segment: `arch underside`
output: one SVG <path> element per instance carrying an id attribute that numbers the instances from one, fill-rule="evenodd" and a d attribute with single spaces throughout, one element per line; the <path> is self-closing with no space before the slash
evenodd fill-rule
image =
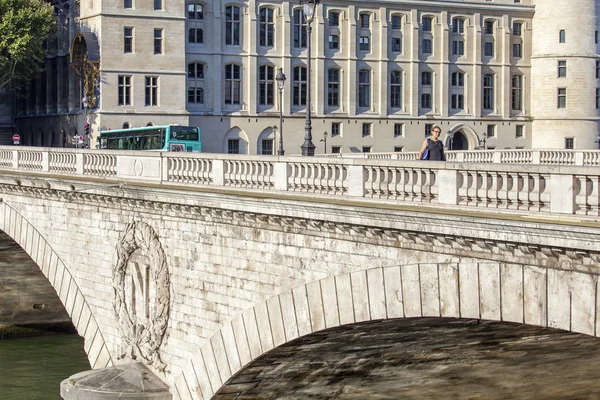
<path id="1" fill-rule="evenodd" d="M 256 358 L 272 349 L 302 336 L 337 326 L 367 321 L 402 318 L 425 317 L 467 318 L 511 322 L 566 330 L 594 336 L 598 335 L 596 305 L 599 301 L 596 276 L 584 272 L 560 270 L 526 265 L 486 262 L 482 263 L 417 264 L 364 270 L 327 278 L 291 289 L 257 304 L 228 322 L 205 343 L 175 380 L 175 393 L 182 399 L 210 399 L 228 379 Z"/>
<path id="2" fill-rule="evenodd" d="M 92 368 L 103 368 L 114 364 L 98 325 L 84 296 L 72 275 L 58 255 L 35 227 L 13 208 L 4 202 L 0 201 L 0 230 L 4 232 L 13 240 L 27 253 L 40 269 L 54 289 L 68 314 L 79 335 L 84 338 L 84 348 Z"/>

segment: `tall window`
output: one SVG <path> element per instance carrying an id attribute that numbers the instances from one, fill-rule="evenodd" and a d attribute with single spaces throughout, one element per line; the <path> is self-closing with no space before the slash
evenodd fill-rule
<path id="1" fill-rule="evenodd" d="M 402 71 L 392 71 L 390 77 L 390 107 L 395 108 L 402 108 Z"/>
<path id="2" fill-rule="evenodd" d="M 225 13 L 226 15 L 226 45 L 240 45 L 240 27 L 241 23 L 240 12 L 240 8 L 236 6 L 228 6 Z"/>
<path id="3" fill-rule="evenodd" d="M 162 0 L 154 0 L 154 10 L 162 10 L 163 7 Z"/>
<path id="4" fill-rule="evenodd" d="M 395 123 L 394 126 L 394 138 L 403 136 L 403 128 L 404 124 L 402 123 Z"/>
<path id="5" fill-rule="evenodd" d="M 187 5 L 188 17 L 188 43 L 195 43 L 199 44 L 203 43 L 203 21 L 204 17 L 203 10 L 203 5 L 195 2 L 193 2 Z"/>
<path id="6" fill-rule="evenodd" d="M 307 48 L 307 30 L 306 19 L 302 10 L 298 8 L 299 9 L 294 9 L 293 16 L 293 32 L 294 48 Z"/>
<path id="7" fill-rule="evenodd" d="M 566 77 L 567 75 L 567 61 L 565 60 L 559 60 L 558 63 L 558 77 Z"/>
<path id="8" fill-rule="evenodd" d="M 559 33 L 559 43 L 566 43 L 566 31 L 564 30 L 560 30 Z"/>
<path id="9" fill-rule="evenodd" d="M 158 103 L 158 77 L 152 76 L 145 76 L 145 106 L 156 106 Z"/>
<path id="10" fill-rule="evenodd" d="M 293 106 L 306 106 L 307 102 L 307 68 L 303 66 L 298 66 L 293 68 Z"/>
<path id="11" fill-rule="evenodd" d="M 514 43 L 513 46 L 513 57 L 519 58 L 522 57 L 522 45 L 519 43 Z"/>
<path id="12" fill-rule="evenodd" d="M 327 91 L 328 101 L 328 105 L 334 107 L 339 107 L 339 98 L 340 92 L 339 94 L 340 76 L 340 70 L 336 68 L 329 68 L 328 71 L 328 87 Z"/>
<path id="13" fill-rule="evenodd" d="M 334 11 L 329 11 L 328 18 L 330 27 L 335 27 L 339 26 L 339 13 Z"/>
<path id="14" fill-rule="evenodd" d="M 432 108 L 431 93 L 422 93 L 421 96 L 421 108 L 424 109 L 430 109 Z"/>
<path id="15" fill-rule="evenodd" d="M 132 53 L 133 51 L 133 28 L 131 27 L 125 27 L 124 30 L 124 53 Z"/>
<path id="16" fill-rule="evenodd" d="M 494 74 L 485 74 L 483 77 L 483 108 L 489 110 L 493 110 L 494 106 Z"/>
<path id="17" fill-rule="evenodd" d="M 259 10 L 259 21 L 260 25 L 259 30 L 259 40 L 260 46 L 266 47 L 272 47 L 274 44 L 274 30 L 273 9 L 264 7 Z"/>
<path id="18" fill-rule="evenodd" d="M 199 63 L 189 63 L 188 66 L 188 103 L 197 104 L 204 104 L 204 68 L 203 64 Z"/>
<path id="19" fill-rule="evenodd" d="M 495 137 L 496 133 L 496 125 L 490 124 L 488 124 L 487 127 L 487 131 L 486 136 L 489 137 Z"/>
<path id="20" fill-rule="evenodd" d="M 464 87 L 464 73 L 460 72 L 453 72 L 451 76 L 451 81 L 452 87 Z"/>
<path id="21" fill-rule="evenodd" d="M 422 31 L 427 32 L 431 32 L 432 30 L 432 18 L 430 17 L 424 17 L 422 20 Z"/>
<path id="22" fill-rule="evenodd" d="M 366 69 L 360 69 L 359 72 L 359 94 L 358 92 L 359 97 L 358 102 L 359 107 L 366 108 L 370 107 L 370 70 Z"/>
<path id="23" fill-rule="evenodd" d="M 485 42 L 484 45 L 484 55 L 487 56 L 493 57 L 494 55 L 494 43 L 492 42 Z"/>
<path id="24" fill-rule="evenodd" d="M 125 9 L 129 9 L 133 8 L 133 0 L 124 0 L 124 7 Z"/>
<path id="25" fill-rule="evenodd" d="M 451 108 L 454 110 L 463 110 L 464 108 L 464 94 L 462 93 L 453 93 L 451 96 Z"/>
<path id="26" fill-rule="evenodd" d="M 264 65 L 259 67 L 259 105 L 274 105 L 274 90 L 275 86 L 274 75 L 274 67 L 269 65 Z"/>
<path id="27" fill-rule="evenodd" d="M 233 104 L 237 105 L 241 104 L 241 67 L 236 64 L 229 64 L 225 66 L 225 104 Z"/>
<path id="28" fill-rule="evenodd" d="M 574 138 L 570 137 L 572 138 L 565 138 L 565 149 L 574 149 Z"/>
<path id="29" fill-rule="evenodd" d="M 513 75 L 512 78 L 512 97 L 511 95 L 512 110 L 522 110 L 522 75 Z"/>
<path id="30" fill-rule="evenodd" d="M 566 108 L 567 102 L 567 89 L 565 88 L 558 88 L 557 93 L 557 107 L 562 109 Z"/>
<path id="31" fill-rule="evenodd" d="M 451 73 L 451 84 L 452 88 L 451 99 L 451 110 L 464 110 L 464 73 L 459 71 Z"/>
<path id="32" fill-rule="evenodd" d="M 372 135 L 371 123 L 363 123 L 362 126 L 362 137 L 367 137 Z"/>
<path id="33" fill-rule="evenodd" d="M 522 138 L 524 135 L 524 126 L 522 125 L 516 125 L 515 129 L 515 137 L 518 138 Z"/>
<path id="34" fill-rule="evenodd" d="M 341 134 L 341 123 L 339 122 L 332 122 L 331 127 L 332 137 L 340 136 Z"/>
<path id="35" fill-rule="evenodd" d="M 484 34 L 491 35 L 495 34 L 494 33 L 494 21 L 490 20 L 484 22 Z"/>
<path id="36" fill-rule="evenodd" d="M 401 53 L 402 51 L 402 40 L 401 38 L 393 37 L 392 40 L 391 45 L 392 43 L 392 51 L 397 53 Z"/>
<path id="37" fill-rule="evenodd" d="M 118 106 L 127 105 L 131 105 L 131 76 L 118 76 Z"/>
<path id="38" fill-rule="evenodd" d="M 163 52 L 163 30 L 161 29 L 154 29 L 154 54 L 162 54 Z"/>

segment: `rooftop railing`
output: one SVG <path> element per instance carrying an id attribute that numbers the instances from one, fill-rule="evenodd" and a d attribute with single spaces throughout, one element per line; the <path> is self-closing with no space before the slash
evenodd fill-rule
<path id="1" fill-rule="evenodd" d="M 476 209 L 533 214 L 576 214 L 594 218 L 600 215 L 599 193 L 600 181 L 600 168 L 596 168 L 600 152 L 589 152 L 542 150 L 448 152 L 448 158 L 456 162 L 419 161 L 394 158 L 413 153 L 391 153 L 388 158 L 376 158 L 374 153 L 361 158 L 341 157 L 283 157 L 196 153 L 111 151 L 25 147 L 0 147 L 0 171 L 15 173 L 25 172 L 63 177 L 84 176 L 110 181 L 147 182 L 182 187 L 217 187 L 257 191 L 274 191 L 352 199 L 361 198 L 371 202 Z"/>

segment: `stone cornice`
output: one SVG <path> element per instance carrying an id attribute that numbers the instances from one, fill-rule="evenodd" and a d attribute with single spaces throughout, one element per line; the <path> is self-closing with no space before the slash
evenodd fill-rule
<path id="1" fill-rule="evenodd" d="M 81 204 L 120 208 L 126 207 L 139 212 L 178 217 L 185 215 L 196 220 L 247 227 L 402 248 L 411 251 L 433 252 L 458 257 L 478 258 L 508 263 L 536 265 L 554 268 L 600 273 L 597 265 L 600 261 L 600 246 L 597 240 L 597 229 L 523 222 L 507 223 L 501 220 L 452 216 L 439 214 L 370 209 L 363 207 L 338 206 L 267 199 L 251 199 L 232 196 L 193 194 L 162 190 L 149 191 L 134 187 L 104 188 L 105 193 L 90 193 L 42 187 L 36 187 L 5 183 L 0 185 L 0 193 L 70 202 Z"/>

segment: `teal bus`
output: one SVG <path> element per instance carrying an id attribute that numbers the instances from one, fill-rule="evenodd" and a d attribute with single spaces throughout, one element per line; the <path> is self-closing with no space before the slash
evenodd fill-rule
<path id="1" fill-rule="evenodd" d="M 173 125 L 165 126 L 149 126 L 145 127 L 114 130 L 109 130 L 101 131 L 100 136 L 100 148 L 114 150 L 140 150 L 163 151 L 192 152 L 200 152 L 201 148 L 200 129 L 196 127 Z"/>

